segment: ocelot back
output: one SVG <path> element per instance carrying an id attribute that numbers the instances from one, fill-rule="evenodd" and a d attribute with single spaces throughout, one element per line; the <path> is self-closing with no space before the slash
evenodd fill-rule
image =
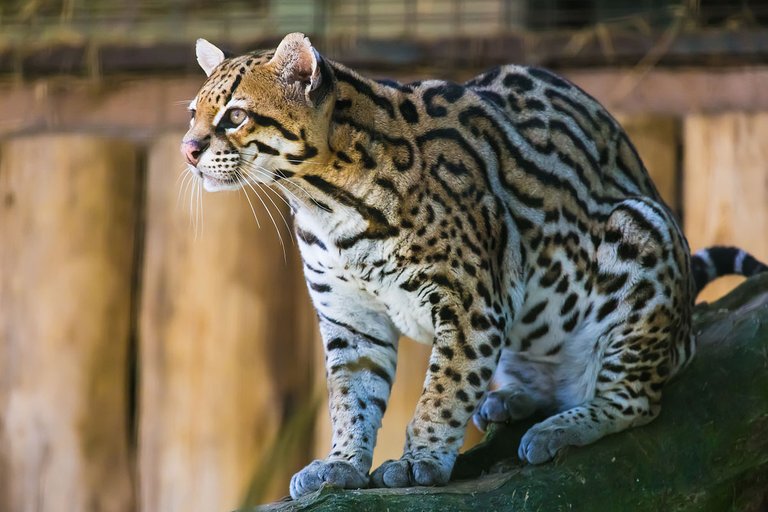
<path id="1" fill-rule="evenodd" d="M 662 385 L 690 361 L 696 344 L 691 332 L 691 310 L 698 288 L 725 272 L 752 274 L 767 268 L 739 249 L 717 248 L 693 257 L 673 215 L 660 199 L 630 141 L 615 120 L 591 97 L 564 79 L 541 69 L 509 65 L 497 68 L 462 84 L 434 80 L 407 84 L 373 81 L 319 55 L 302 34 L 289 34 L 274 51 L 260 51 L 229 59 L 208 41 L 198 40 L 198 60 L 209 77 L 190 107 L 194 118 L 181 146 L 191 169 L 209 190 L 235 189 L 253 182 L 271 184 L 291 203 L 308 287 L 318 314 L 324 344 L 333 438 L 328 458 L 314 461 L 294 476 L 290 492 L 295 498 L 327 484 L 343 487 L 434 485 L 448 480 L 470 417 L 481 427 L 545 412 L 550 416 L 527 431 L 520 444 L 519 457 L 535 465 L 551 459 L 562 447 L 592 443 L 605 435 L 649 422 L 659 413 Z M 386 462 L 369 476 L 374 445 L 394 377 L 399 334 L 433 346 L 422 394 L 410 425 L 402 459 Z M 494 373 L 499 387 L 488 392 Z"/>

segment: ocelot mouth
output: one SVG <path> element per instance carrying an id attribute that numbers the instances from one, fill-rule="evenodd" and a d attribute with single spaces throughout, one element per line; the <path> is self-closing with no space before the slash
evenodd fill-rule
<path id="1" fill-rule="evenodd" d="M 241 181 L 237 177 L 227 178 L 216 178 L 201 172 L 200 176 L 203 181 L 203 186 L 206 191 L 213 192 L 227 190 L 235 190 L 241 187 Z"/>

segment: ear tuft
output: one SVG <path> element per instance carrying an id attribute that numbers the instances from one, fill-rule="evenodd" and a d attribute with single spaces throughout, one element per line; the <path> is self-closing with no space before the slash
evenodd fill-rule
<path id="1" fill-rule="evenodd" d="M 205 39 L 199 38 L 196 43 L 196 51 L 197 61 L 207 76 L 210 76 L 215 68 L 225 60 L 225 55 L 220 49 Z"/>
<path id="2" fill-rule="evenodd" d="M 321 75 L 319 62 L 321 58 L 317 51 L 313 48 L 309 39 L 303 33 L 290 33 L 282 40 L 270 62 L 280 76 L 287 84 L 300 83 L 304 84 L 304 92 L 306 99 L 310 100 L 310 93 L 320 85 Z"/>

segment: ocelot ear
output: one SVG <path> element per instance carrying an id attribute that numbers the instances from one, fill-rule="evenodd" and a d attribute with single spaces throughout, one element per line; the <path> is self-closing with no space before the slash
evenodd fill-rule
<path id="1" fill-rule="evenodd" d="M 317 99 L 313 93 L 319 89 L 323 80 L 321 69 L 322 59 L 318 52 L 313 47 L 309 39 L 301 33 L 290 33 L 282 40 L 269 63 L 275 70 L 288 87 L 299 87 L 306 101 L 311 104 Z"/>
<path id="2" fill-rule="evenodd" d="M 214 69 L 225 60 L 225 55 L 223 51 L 205 39 L 199 38 L 196 43 L 196 51 L 197 61 L 207 76 L 210 76 Z"/>

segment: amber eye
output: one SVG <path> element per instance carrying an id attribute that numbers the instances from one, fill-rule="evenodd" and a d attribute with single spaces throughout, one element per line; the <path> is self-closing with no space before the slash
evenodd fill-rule
<path id="1" fill-rule="evenodd" d="M 228 114 L 229 120 L 232 125 L 237 126 L 241 124 L 247 117 L 247 113 L 243 109 L 235 108 L 229 111 Z"/>

